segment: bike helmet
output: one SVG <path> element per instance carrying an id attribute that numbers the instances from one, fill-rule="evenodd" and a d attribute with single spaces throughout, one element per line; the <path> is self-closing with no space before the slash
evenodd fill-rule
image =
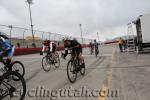
<path id="1" fill-rule="evenodd" d="M 7 35 L 5 33 L 1 32 L 0 33 L 0 38 L 3 39 L 9 39 Z"/>

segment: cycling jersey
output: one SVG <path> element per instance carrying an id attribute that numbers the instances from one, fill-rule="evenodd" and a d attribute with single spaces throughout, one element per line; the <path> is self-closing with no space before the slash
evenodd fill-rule
<path id="1" fill-rule="evenodd" d="M 97 50 L 98 48 L 98 43 L 96 42 L 95 41 L 94 46 Z"/>
<path id="2" fill-rule="evenodd" d="M 8 50 L 12 48 L 12 47 L 11 43 L 7 40 L 3 41 L 1 39 L 0 44 L 1 48 L 4 50 Z"/>
<path id="3" fill-rule="evenodd" d="M 5 56 L 12 57 L 14 53 L 15 48 L 10 42 L 8 39 L 4 40 L 0 39 L 0 56 Z"/>
<path id="4" fill-rule="evenodd" d="M 67 56 L 68 52 L 68 50 L 72 49 L 70 50 L 72 50 L 72 54 L 78 53 L 77 54 L 78 56 L 81 52 L 82 54 L 82 47 L 80 43 L 75 40 L 66 40 L 64 43 L 65 53 L 65 58 Z M 67 43 L 66 43 L 65 42 L 70 42 L 69 46 Z"/>
<path id="5" fill-rule="evenodd" d="M 43 53 L 47 48 L 48 50 L 49 51 L 53 53 L 56 51 L 56 44 L 55 43 L 48 40 L 46 41 L 44 41 L 42 51 Z"/>

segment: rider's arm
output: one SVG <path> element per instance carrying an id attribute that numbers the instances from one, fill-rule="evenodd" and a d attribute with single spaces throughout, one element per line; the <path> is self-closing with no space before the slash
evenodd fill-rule
<path id="1" fill-rule="evenodd" d="M 65 52 L 64 57 L 65 59 L 68 54 L 68 48 L 65 48 Z"/>
<path id="2" fill-rule="evenodd" d="M 53 43 L 51 41 L 50 46 L 50 52 L 52 52 L 53 48 Z"/>
<path id="3" fill-rule="evenodd" d="M 79 48 L 81 46 L 79 44 L 73 47 L 74 48 Z"/>
<path id="4" fill-rule="evenodd" d="M 42 52 L 46 51 L 45 50 L 45 45 L 43 45 Z"/>

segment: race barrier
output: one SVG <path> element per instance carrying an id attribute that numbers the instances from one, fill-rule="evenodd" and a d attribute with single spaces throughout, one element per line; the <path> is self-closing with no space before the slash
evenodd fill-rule
<path id="1" fill-rule="evenodd" d="M 14 53 L 15 56 L 20 55 L 32 54 L 37 53 L 41 53 L 39 52 L 43 49 L 41 48 L 16 48 L 15 51 L 15 55 Z M 58 51 L 64 50 L 64 47 L 62 46 L 58 46 L 57 48 L 57 52 Z M 88 48 L 90 46 L 86 44 L 84 44 L 83 43 L 82 48 Z"/>

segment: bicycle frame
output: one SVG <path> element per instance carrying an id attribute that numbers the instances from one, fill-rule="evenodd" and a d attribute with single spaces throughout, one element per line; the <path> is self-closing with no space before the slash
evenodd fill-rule
<path id="1" fill-rule="evenodd" d="M 73 52 L 69 53 L 71 55 L 71 59 L 69 60 L 73 61 L 77 61 L 77 65 L 79 66 L 80 61 L 78 56 L 76 52 L 75 52 L 74 56 L 72 53 Z"/>
<path id="2" fill-rule="evenodd" d="M 10 85 L 10 84 L 7 83 L 7 82 L 3 82 L 3 83 L 0 82 L 0 85 L 3 84 L 6 88 L 4 91 L 3 89 L 0 89 L 0 94 L 2 94 L 0 95 L 0 99 L 2 99 L 8 96 L 8 95 L 10 95 L 10 91 L 9 90 L 10 88 L 13 88 L 15 92 L 15 88 Z M 11 87 L 9 88 L 9 87 Z M 1 96 L 2 95 L 2 97 Z M 3 93 L 2 92 L 3 92 Z M 3 98 L 2 98 L 3 97 Z"/>
<path id="3" fill-rule="evenodd" d="M 6 97 L 13 98 L 14 97 L 15 99 L 15 96 L 13 95 L 15 91 L 19 88 L 18 87 L 14 87 L 16 86 L 16 82 L 18 81 L 14 80 L 13 76 L 18 77 L 21 82 L 22 87 L 23 91 L 24 92 L 20 95 L 20 99 L 18 100 L 23 100 L 25 96 L 26 92 L 26 84 L 24 78 L 18 73 L 14 71 L 9 71 L 11 72 L 6 72 L 6 73 L 0 76 L 0 100 Z M 15 86 L 12 85 L 14 84 Z M 12 82 L 13 81 L 15 82 Z M 19 86 L 20 88 L 20 85 Z"/>
<path id="4" fill-rule="evenodd" d="M 11 84 L 6 83 L 8 82 L 3 81 L 3 76 L 4 75 L 0 76 L 0 85 L 3 85 L 7 88 L 4 90 L 0 88 L 0 100 L 4 98 L 8 96 L 8 95 L 12 95 L 10 93 L 10 88 L 14 89 L 12 91 L 12 92 L 15 91 L 15 88 L 11 86 Z M 3 98 L 2 98 L 2 97 L 3 97 Z"/>
<path id="5" fill-rule="evenodd" d="M 1 67 L 0 71 L 5 72 L 8 70 L 4 67 L 6 66 L 7 66 L 6 60 L 8 59 L 2 59 L 0 62 L 5 65 L 4 66 L 2 69 Z M 11 59 L 10 65 L 13 61 Z M 11 65 L 10 67 L 12 67 Z"/>

